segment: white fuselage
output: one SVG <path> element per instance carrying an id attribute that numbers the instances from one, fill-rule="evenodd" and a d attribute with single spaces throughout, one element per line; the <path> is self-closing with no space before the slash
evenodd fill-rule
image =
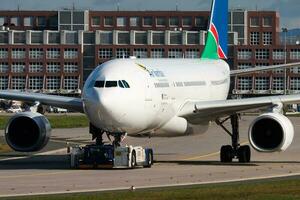
<path id="1" fill-rule="evenodd" d="M 196 124 L 189 124 L 186 119 L 176 116 L 186 101 L 199 101 L 222 100 L 226 99 L 228 94 L 230 83 L 230 70 L 228 64 L 222 60 L 179 59 L 116 59 L 104 63 L 96 68 L 91 74 L 87 80 L 84 87 L 82 96 L 84 104 L 84 109 L 91 123 L 95 126 L 109 132 L 125 132 L 133 136 L 137 135 L 150 134 L 153 136 L 177 136 L 201 133 L 206 130 L 209 122 L 207 119 L 202 119 Z M 112 87 L 105 87 L 99 83 L 105 81 L 111 81 Z M 120 81 L 125 80 L 130 87 L 125 87 Z M 116 81 L 120 82 L 117 87 L 113 85 Z"/>

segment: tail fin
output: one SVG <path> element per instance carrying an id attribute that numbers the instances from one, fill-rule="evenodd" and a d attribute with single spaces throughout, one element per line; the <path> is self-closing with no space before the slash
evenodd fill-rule
<path id="1" fill-rule="evenodd" d="M 228 49 L 227 45 L 228 35 L 228 0 L 212 0 L 212 6 L 210 20 L 209 28 L 207 34 L 206 43 L 201 58 L 214 59 L 227 59 L 227 53 Z"/>

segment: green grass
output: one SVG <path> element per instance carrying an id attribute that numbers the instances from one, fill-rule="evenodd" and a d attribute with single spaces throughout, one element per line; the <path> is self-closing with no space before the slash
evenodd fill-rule
<path id="1" fill-rule="evenodd" d="M 118 191 L 97 193 L 75 194 L 58 195 L 38 196 L 24 197 L 12 198 L 19 200 L 39 200 L 37 199 L 46 200 L 99 200 L 125 200 L 123 199 L 132 200 L 171 200 L 176 199 L 181 200 L 192 199 L 215 200 L 235 200 L 239 199 L 248 200 L 289 200 L 300 199 L 300 180 L 274 180 L 258 183 L 236 183 L 201 186 L 194 186 L 187 188 L 179 187 L 154 189 L 130 191 Z"/>
<path id="2" fill-rule="evenodd" d="M 48 116 L 46 116 L 50 122 L 52 128 L 73 128 L 88 127 L 89 123 L 87 118 L 83 115 L 52 115 Z M 0 116 L 0 129 L 4 129 L 7 123 L 11 116 Z"/>

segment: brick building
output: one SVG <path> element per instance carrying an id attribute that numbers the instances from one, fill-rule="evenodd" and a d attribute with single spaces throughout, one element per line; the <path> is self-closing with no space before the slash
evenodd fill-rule
<path id="1" fill-rule="evenodd" d="M 85 79 L 96 66 L 112 58 L 127 58 L 132 55 L 141 58 L 199 58 L 204 45 L 209 15 L 208 11 L 95 11 L 62 10 L 58 11 L 0 11 L 0 26 L 3 25 L 0 31 L 0 89 L 7 89 L 37 91 L 49 93 L 75 95 L 79 95 Z M 300 59 L 300 46 L 288 44 L 286 58 L 284 45 L 280 44 L 279 33 L 279 16 L 277 12 L 269 11 L 259 11 L 231 10 L 229 14 L 229 62 L 232 68 L 238 69 L 256 66 L 263 66 L 288 62 L 294 62 Z M 236 78 L 233 83 L 233 93 L 247 95 L 284 93 L 284 75 L 282 71 L 278 70 L 273 72 L 259 73 Z M 298 67 L 287 72 L 287 88 L 290 93 L 300 91 L 300 76 L 298 76 Z"/>

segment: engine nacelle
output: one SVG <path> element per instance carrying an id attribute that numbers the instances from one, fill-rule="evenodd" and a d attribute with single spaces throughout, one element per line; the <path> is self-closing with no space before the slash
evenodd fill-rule
<path id="1" fill-rule="evenodd" d="M 262 115 L 261 115 L 254 120 L 250 126 L 249 131 L 249 140 L 252 147 L 256 150 L 262 152 L 270 152 L 285 151 L 291 144 L 293 140 L 294 134 L 294 128 L 290 120 L 285 116 L 281 114 L 277 113 L 267 113 Z"/>
<path id="2" fill-rule="evenodd" d="M 6 127 L 5 132 L 5 136 L 7 143 L 13 150 L 21 152 L 29 152 L 38 151 L 42 149 L 48 142 L 51 134 L 51 127 L 48 119 L 44 116 L 38 113 L 26 112 L 22 112 L 24 113 L 19 113 L 13 116 L 9 121 Z"/>

